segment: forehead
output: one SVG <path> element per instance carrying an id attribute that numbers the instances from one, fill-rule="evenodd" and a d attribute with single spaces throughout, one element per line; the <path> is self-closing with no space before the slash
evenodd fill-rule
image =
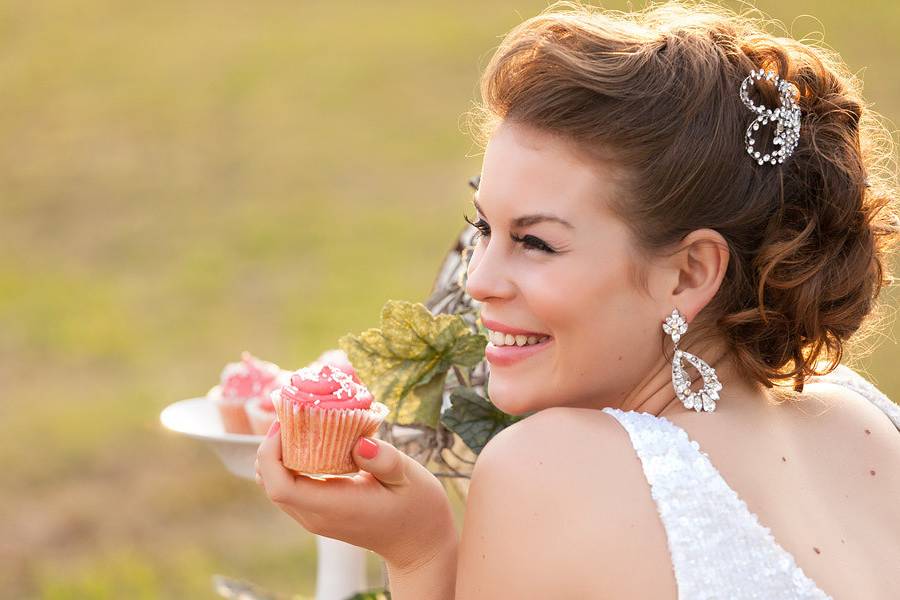
<path id="1" fill-rule="evenodd" d="M 491 218 L 491 211 L 506 213 L 513 217 L 517 214 L 552 210 L 561 217 L 569 219 L 585 218 L 603 208 L 614 184 L 612 168 L 597 160 L 592 160 L 577 151 L 572 143 L 557 136 L 518 124 L 504 122 L 495 131 L 488 143 L 484 157 L 478 196 L 480 204 Z"/>

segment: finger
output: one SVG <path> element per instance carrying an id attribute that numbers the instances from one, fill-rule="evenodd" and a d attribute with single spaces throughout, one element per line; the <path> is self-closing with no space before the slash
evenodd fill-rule
<path id="1" fill-rule="evenodd" d="M 261 443 L 257 452 L 258 472 L 267 495 L 275 504 L 288 505 L 302 511 L 319 511 L 335 502 L 340 492 L 337 488 L 342 487 L 337 481 L 333 482 L 320 481 L 296 474 L 285 467 L 282 461 L 281 435 L 276 431 Z"/>
<path id="2" fill-rule="evenodd" d="M 385 485 L 394 486 L 404 485 L 408 483 L 407 469 L 410 458 L 388 443 L 375 438 L 362 437 L 356 444 L 353 451 L 353 459 L 361 469 L 368 472 Z"/>
<path id="3" fill-rule="evenodd" d="M 261 443 L 257 451 L 257 474 L 262 482 L 266 492 L 273 501 L 280 502 L 289 500 L 290 493 L 295 483 L 296 477 L 289 469 L 285 468 L 281 460 L 282 453 L 281 444 L 281 437 L 277 430 Z"/>

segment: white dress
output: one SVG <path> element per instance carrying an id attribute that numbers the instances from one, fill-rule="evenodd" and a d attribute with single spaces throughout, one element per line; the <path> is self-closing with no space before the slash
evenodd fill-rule
<path id="1" fill-rule="evenodd" d="M 640 461 L 665 529 L 680 600 L 807 599 L 823 600 L 829 598 L 797 565 L 793 557 L 776 542 L 769 529 L 760 524 L 757 517 L 727 484 L 695 441 L 690 440 L 686 432 L 667 419 L 646 413 L 605 408 L 627 431 Z M 867 380 L 848 367 L 842 365 L 827 376 L 810 378 L 809 382 L 826 381 L 847 387 L 865 397 L 883 411 L 900 431 L 900 408 Z"/>

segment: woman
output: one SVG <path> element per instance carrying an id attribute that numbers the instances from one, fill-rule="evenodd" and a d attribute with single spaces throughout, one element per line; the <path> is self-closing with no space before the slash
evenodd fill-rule
<path id="1" fill-rule="evenodd" d="M 483 128 L 487 142 L 476 207 L 481 235 L 468 268 L 467 292 L 482 304 L 482 322 L 493 332 L 485 353 L 491 366 L 490 397 L 505 412 L 532 415 L 494 437 L 479 457 L 471 481 L 462 536 L 458 542 L 443 487 L 428 471 L 381 440 L 362 439 L 353 456 L 367 476 L 324 482 L 293 476 L 281 466 L 279 435 L 270 436 L 259 450 L 259 480 L 272 500 L 310 531 L 372 549 L 384 557 L 396 599 L 556 598 L 893 598 L 900 587 L 900 521 L 895 506 L 900 494 L 900 411 L 856 373 L 839 364 L 844 343 L 862 327 L 886 276 L 887 252 L 896 245 L 897 221 L 890 204 L 895 174 L 884 169 L 878 143 L 884 135 L 859 96 L 858 84 L 834 55 L 789 39 L 764 34 L 752 21 L 720 9 L 669 4 L 626 16 L 566 3 L 552 7 L 510 31 L 482 76 Z M 523 347 L 512 341 L 517 334 L 543 341 Z"/>

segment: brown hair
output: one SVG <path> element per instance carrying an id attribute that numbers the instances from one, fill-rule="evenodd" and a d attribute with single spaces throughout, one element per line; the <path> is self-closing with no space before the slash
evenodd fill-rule
<path id="1" fill-rule="evenodd" d="M 557 2 L 509 32 L 488 64 L 481 80 L 482 102 L 474 114 L 477 134 L 484 143 L 502 119 L 562 136 L 579 149 L 622 168 L 628 193 L 611 208 L 630 227 L 639 248 L 649 255 L 666 249 L 697 228 L 717 230 L 729 244 L 730 260 L 722 286 L 698 319 L 701 328 L 725 337 L 740 369 L 768 387 L 778 380 L 792 380 L 798 392 L 808 376 L 828 372 L 841 361 L 845 341 L 861 327 L 883 285 L 889 283 L 887 252 L 897 245 L 898 221 L 894 207 L 896 176 L 888 133 L 862 101 L 860 83 L 832 51 L 764 32 L 758 20 L 707 4 L 671 2 L 632 13 L 616 13 L 572 2 Z M 780 165 L 759 164 L 746 154 L 744 131 L 754 117 L 740 99 L 737 88 L 752 69 L 769 68 L 795 85 L 802 114 L 800 140 L 792 156 Z M 771 88 L 758 90 L 766 106 L 777 107 L 777 93 Z"/>

